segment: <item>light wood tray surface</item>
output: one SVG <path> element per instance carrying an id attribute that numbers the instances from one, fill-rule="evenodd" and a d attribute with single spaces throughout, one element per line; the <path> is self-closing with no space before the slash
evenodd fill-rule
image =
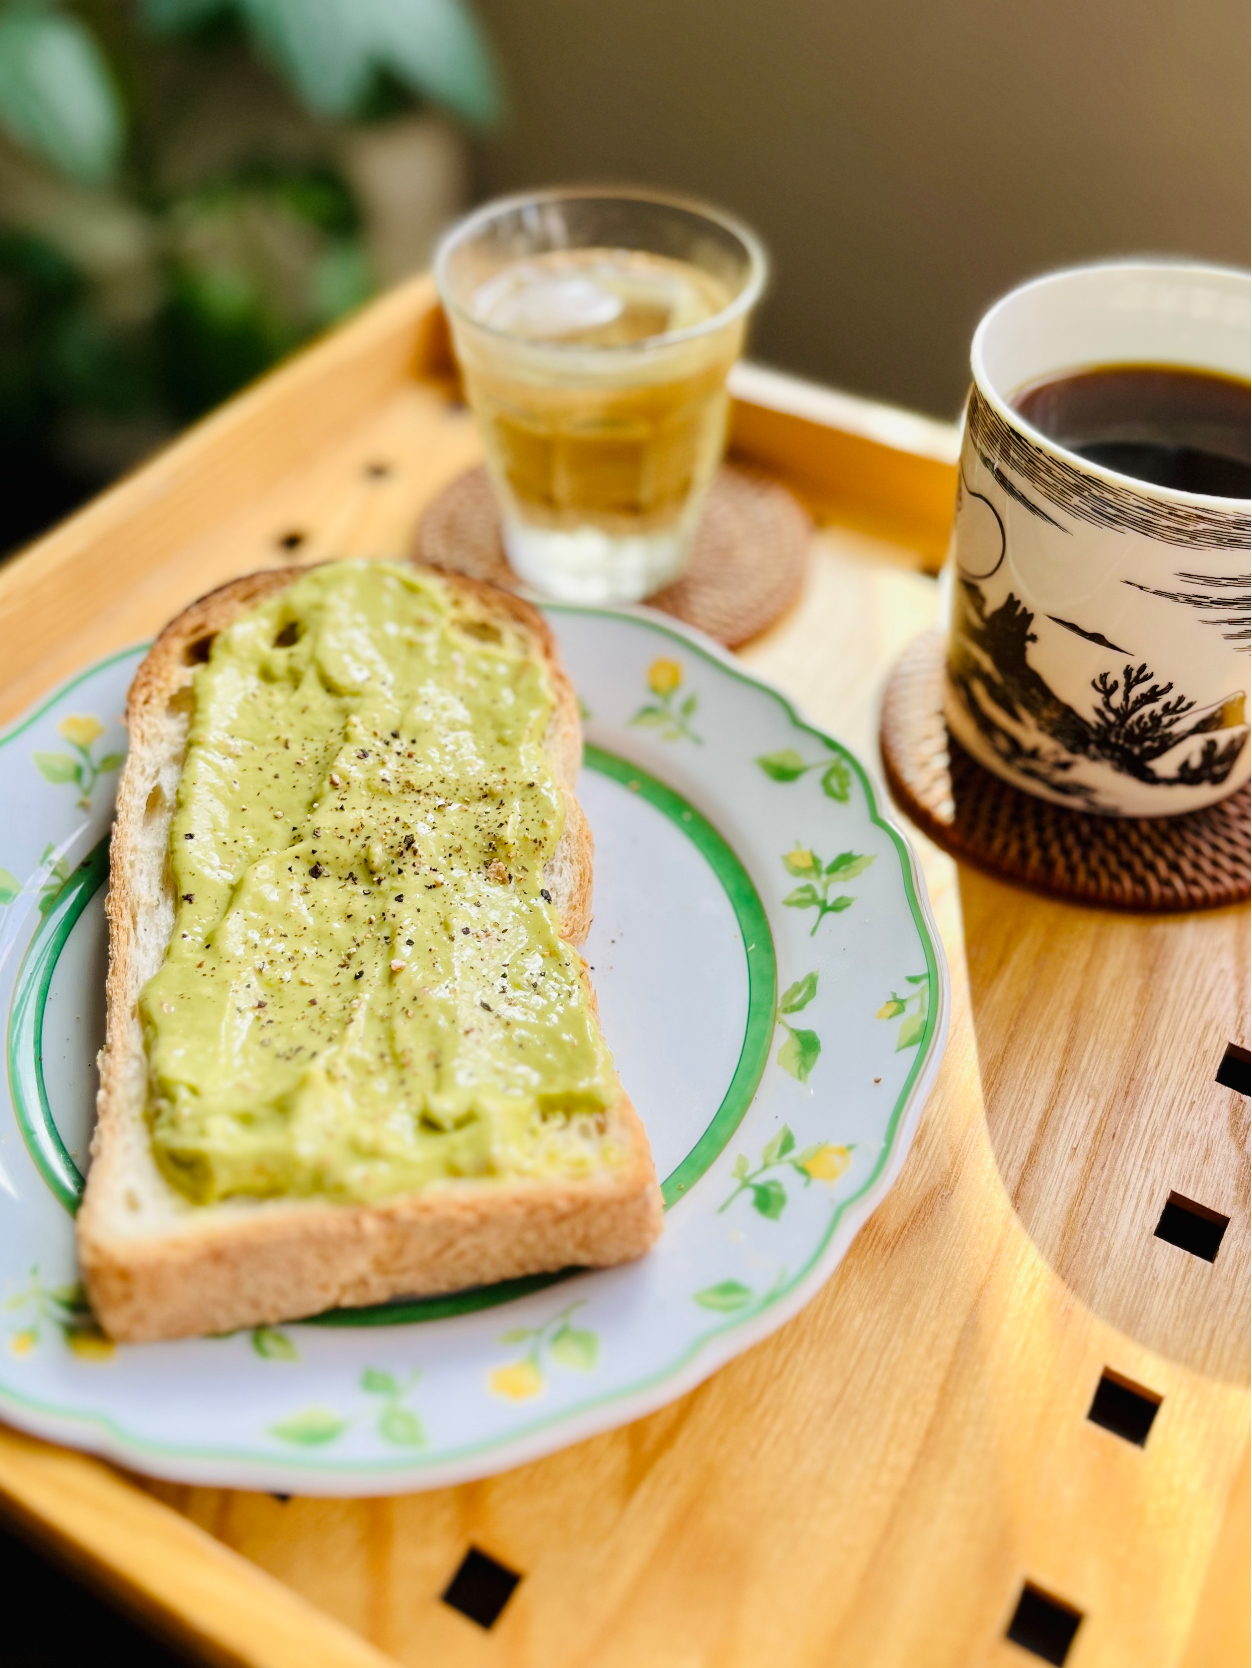
<path id="1" fill-rule="evenodd" d="M 913 831 L 952 971 L 953 1017 L 947 1058 L 901 1180 L 804 1314 L 667 1410 L 505 1476 L 435 1493 L 360 1502 L 292 1499 L 152 1483 L 0 1428 L 0 1505 L 75 1568 L 210 1661 L 273 1668 L 382 1664 L 580 1668 L 1024 1664 L 1034 1660 L 1003 1637 L 1025 1579 L 1083 1611 L 1068 1668 L 1218 1668 L 1248 1662 L 1248 1101 L 1213 1080 L 1227 1043 L 1248 1044 L 1247 909 L 1171 918 L 1118 917 L 1041 899 L 953 862 Z M 480 455 L 471 420 L 459 403 L 430 284 L 411 282 L 211 419 L 0 572 L 0 723 L 88 661 L 148 636 L 197 593 L 256 567 L 407 550 L 421 505 Z M 802 602 L 741 657 L 873 764 L 877 701 L 888 667 L 935 615 L 934 568 L 944 545 L 955 477 L 955 436 L 944 427 L 742 366 L 736 374 L 735 450 L 785 479 L 823 522 Z M 438 1601 L 471 1543 L 524 1575 L 513 1599 L 488 1633 Z M 1100 1429 L 1085 1416 L 1105 1367 L 1164 1398 L 1144 1449 Z M 1217 1263 L 1204 1263 L 1152 1235 L 1171 1189 L 1231 1217 Z"/>

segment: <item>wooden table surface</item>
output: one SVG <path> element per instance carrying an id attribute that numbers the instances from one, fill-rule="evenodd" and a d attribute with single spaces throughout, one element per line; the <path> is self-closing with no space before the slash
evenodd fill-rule
<path id="1" fill-rule="evenodd" d="M 150 1482 L 0 1428 L 0 1504 L 83 1573 L 210 1660 L 271 1668 L 402 1663 L 418 1668 L 748 1668 L 759 1664 L 929 1668 L 1038 1662 L 1004 1636 L 1026 1580 L 1082 1613 L 1068 1668 L 1231 1668 L 1248 1662 L 1248 1100 L 1214 1081 L 1227 1043 L 1248 1044 L 1247 909 L 1163 918 L 1115 916 L 1038 898 L 953 862 L 914 832 L 953 978 L 952 1027 L 945 1063 L 901 1178 L 827 1286 L 801 1315 L 668 1409 L 509 1474 L 448 1490 L 368 1501 L 295 1499 Z M 470 420 L 448 397 L 428 290 L 413 284 L 259 389 L 0 574 L 0 720 L 94 656 L 147 635 L 198 591 L 259 565 L 406 549 L 419 506 L 479 453 Z M 951 494 L 950 438 L 925 423 L 744 371 L 735 428 L 741 453 L 784 472 L 825 517 L 801 603 L 741 657 L 873 765 L 876 708 L 889 664 L 936 613 L 933 567 Z M 471 1544 L 523 1575 L 489 1632 L 439 1600 Z M 1146 1445 L 1136 1446 L 1086 1417 L 1105 1369 L 1162 1399 Z M 1171 1190 L 1231 1218 L 1216 1262 L 1209 1264 L 1152 1234 Z"/>

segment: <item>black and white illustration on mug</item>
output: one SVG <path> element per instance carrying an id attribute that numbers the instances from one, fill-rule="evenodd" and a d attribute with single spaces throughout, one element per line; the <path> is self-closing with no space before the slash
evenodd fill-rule
<path id="1" fill-rule="evenodd" d="M 948 722 L 959 740 L 988 767 L 1044 796 L 1083 810 L 1128 815 L 1168 815 L 1212 800 L 1214 788 L 1247 774 L 1250 579 L 1246 512 L 1206 508 L 1193 518 L 1174 504 L 1122 514 L 1136 494 L 1067 469 L 1064 490 L 1055 494 L 1048 467 L 1023 468 L 1023 437 L 975 412 L 984 403 L 974 394 L 962 455 L 954 545 L 955 567 L 949 652 Z"/>

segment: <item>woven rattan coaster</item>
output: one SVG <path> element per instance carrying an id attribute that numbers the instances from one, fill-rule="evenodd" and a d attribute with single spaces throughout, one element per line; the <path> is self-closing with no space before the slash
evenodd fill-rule
<path id="1" fill-rule="evenodd" d="M 890 791 L 908 816 L 940 846 L 1001 876 L 1051 894 L 1087 904 L 1151 912 L 1178 911 L 1237 903 L 1249 897 L 1250 794 L 1248 786 L 1206 810 L 1169 818 L 1133 819 L 1087 815 L 1025 794 L 979 766 L 949 733 L 942 712 L 946 634 L 934 630 L 917 639 L 897 662 L 884 695 L 880 741 Z"/>
<path id="2" fill-rule="evenodd" d="M 811 527 L 807 514 L 790 493 L 773 481 L 725 464 L 714 477 L 694 539 L 688 571 L 680 581 L 647 598 L 648 604 L 669 613 L 733 647 L 758 634 L 777 619 L 797 596 L 804 578 Z M 426 564 L 515 588 L 519 583 L 505 558 L 496 503 L 485 469 L 480 466 L 458 477 L 428 506 L 417 528 L 415 555 Z"/>

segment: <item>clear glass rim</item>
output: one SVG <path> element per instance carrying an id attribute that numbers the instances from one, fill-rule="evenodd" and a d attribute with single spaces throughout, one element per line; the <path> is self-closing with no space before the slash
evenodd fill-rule
<path id="1" fill-rule="evenodd" d="M 516 193 L 487 202 L 451 227 L 438 242 L 433 265 L 434 275 L 442 304 L 448 313 L 480 333 L 504 343 L 525 345 L 537 352 L 627 357 L 639 356 L 714 333 L 748 312 L 760 297 L 769 273 L 768 255 L 759 239 L 740 219 L 701 200 L 639 188 L 591 185 L 561 187 Z M 584 343 L 535 340 L 489 326 L 469 313 L 452 295 L 447 273 L 448 262 L 455 251 L 494 219 L 519 208 L 573 200 L 616 202 L 639 202 L 692 214 L 727 232 L 741 244 L 747 256 L 748 276 L 743 288 L 726 307 L 700 323 L 625 344 L 592 347 Z"/>

